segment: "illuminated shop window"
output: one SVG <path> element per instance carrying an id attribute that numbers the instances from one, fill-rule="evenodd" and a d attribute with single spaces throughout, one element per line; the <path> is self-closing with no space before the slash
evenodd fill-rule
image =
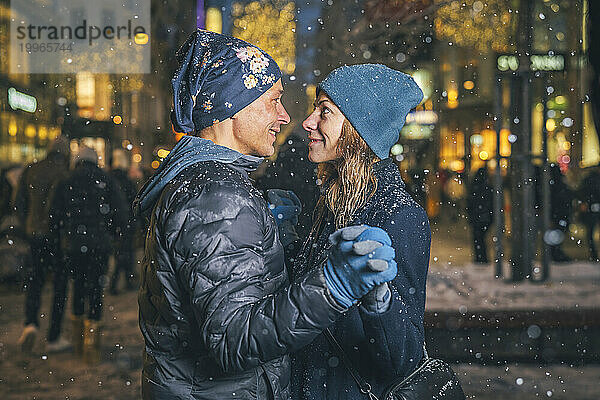
<path id="1" fill-rule="evenodd" d="M 440 146 L 440 159 L 439 164 L 441 169 L 449 169 L 455 171 L 463 171 L 465 166 L 464 161 L 465 152 L 464 133 L 461 131 L 452 131 L 447 127 L 441 127 Z"/>
<path id="2" fill-rule="evenodd" d="M 78 111 L 80 116 L 84 118 L 91 118 L 93 115 L 93 109 L 95 102 L 95 83 L 94 74 L 87 72 L 81 72 L 76 74 L 76 90 Z"/>
<path id="3" fill-rule="evenodd" d="M 483 129 L 481 132 L 473 134 L 470 138 L 471 152 L 471 170 L 476 170 L 489 162 L 495 162 L 496 154 L 496 131 L 491 129 Z M 500 155 L 503 157 L 509 157 L 511 154 L 511 145 L 509 141 L 510 130 L 506 129 L 502 129 L 500 132 Z"/>
<path id="4" fill-rule="evenodd" d="M 583 106 L 583 136 L 582 157 L 581 164 L 583 167 L 587 167 L 600 164 L 600 148 L 599 139 L 593 119 L 592 115 L 591 104 L 587 101 Z"/>

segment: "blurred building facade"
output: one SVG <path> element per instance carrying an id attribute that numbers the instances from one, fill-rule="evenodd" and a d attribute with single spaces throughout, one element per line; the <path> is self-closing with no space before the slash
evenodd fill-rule
<path id="1" fill-rule="evenodd" d="M 532 67 L 530 130 L 513 113 L 518 90 L 511 81 L 522 65 L 520 39 L 525 33 L 519 19 L 524 0 L 453 1 L 435 0 L 360 0 L 351 2 L 311 0 L 299 2 L 287 0 L 185 0 L 152 3 L 152 25 L 149 44 L 152 50 L 152 73 L 139 75 L 93 74 L 83 71 L 73 75 L 29 75 L 8 73 L 8 28 L 10 13 L 9 0 L 0 0 L 0 84 L 2 89 L 0 116 L 0 164 L 27 162 L 42 156 L 47 143 L 61 131 L 80 139 L 107 156 L 110 148 L 124 147 L 137 165 L 156 168 L 176 139 L 169 122 L 169 110 L 171 106 L 170 79 L 176 65 L 174 53 L 189 33 L 197 27 L 231 34 L 258 45 L 273 55 L 284 71 L 285 102 L 293 121 L 278 139 L 280 143 L 292 132 L 302 135 L 300 123 L 312 104 L 316 84 L 331 70 L 345 63 L 380 62 L 413 75 L 425 93 L 425 100 L 409 118 L 393 151 L 396 160 L 403 170 L 466 172 L 496 162 L 496 114 L 499 106 L 503 116 L 500 128 L 500 156 L 510 158 L 513 142 L 520 132 L 530 132 L 530 152 L 534 163 L 541 157 L 543 137 L 547 136 L 549 161 L 559 163 L 564 171 L 579 171 L 600 162 L 598 136 L 592 117 L 588 94 L 589 70 L 586 57 L 590 42 L 586 17 L 588 0 L 533 0 L 530 18 L 532 29 L 530 62 Z M 8 102 L 8 89 L 25 107 L 14 109 Z M 23 110 L 32 100 L 27 96 L 35 97 L 37 104 L 34 112 Z M 507 167 L 507 158 L 500 162 Z"/>
<path id="2" fill-rule="evenodd" d="M 45 157 L 49 142 L 62 133 L 71 138 L 71 148 L 76 151 L 81 143 L 95 149 L 101 157 L 100 162 L 101 166 L 109 163 L 113 148 L 125 148 L 134 166 L 146 167 L 155 159 L 161 143 L 173 143 L 174 139 L 169 122 L 169 111 L 171 106 L 170 79 L 176 64 L 174 53 L 187 35 L 196 27 L 195 0 L 182 0 L 165 3 L 152 1 L 151 31 L 146 39 L 151 49 L 151 74 L 114 74 L 80 71 L 75 74 L 31 74 L 9 73 L 9 41 L 10 19 L 19 17 L 11 14 L 10 1 L 0 0 L 0 108 L 0 166 L 28 163 Z"/>
<path id="3" fill-rule="evenodd" d="M 519 38 L 527 34 L 519 22 L 519 12 L 526 2 L 502 0 L 425 1 L 392 1 L 332 2 L 324 3 L 321 17 L 323 22 L 317 43 L 320 55 L 315 62 L 323 74 L 344 63 L 379 62 L 412 74 L 425 92 L 425 101 L 409 119 L 400 139 L 397 157 L 404 169 L 438 169 L 459 172 L 475 170 L 485 164 L 495 163 L 496 145 L 495 107 L 499 102 L 503 117 L 500 135 L 500 156 L 511 156 L 511 141 L 516 141 L 515 128 L 520 122 L 511 110 L 518 95 L 510 81 L 519 68 Z M 599 164 L 600 160 L 597 132 L 593 124 L 588 94 L 589 72 L 586 55 L 589 47 L 587 12 L 587 1 L 534 0 L 532 9 L 531 66 L 531 154 L 535 163 L 542 154 L 543 135 L 547 133 L 549 161 L 559 163 L 563 171 L 576 170 Z M 500 79 L 500 94 L 496 93 L 496 83 Z M 505 168 L 508 163 L 505 158 L 501 163 Z M 518 126 L 524 132 L 530 129 Z"/>

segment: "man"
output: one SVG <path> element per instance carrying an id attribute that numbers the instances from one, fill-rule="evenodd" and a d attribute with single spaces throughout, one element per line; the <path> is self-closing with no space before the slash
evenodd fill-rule
<path id="1" fill-rule="evenodd" d="M 275 137 L 290 119 L 281 101 L 283 91 L 280 69 L 270 56 L 258 48 L 235 38 L 199 30 L 189 37 L 177 54 L 180 66 L 173 79 L 174 107 L 171 117 L 175 130 L 188 133 L 178 143 L 136 199 L 136 210 L 150 217 L 139 291 L 140 327 L 145 340 L 144 362 L 142 376 L 142 397 L 148 399 L 289 399 L 290 363 L 288 354 L 308 344 L 348 309 L 340 304 L 355 304 L 377 285 L 395 278 L 397 268 L 388 235 L 378 228 L 350 227 L 333 238 L 331 255 L 324 261 L 332 268 L 317 268 L 290 284 L 284 262 L 283 250 L 274 218 L 259 191 L 251 185 L 248 173 L 258 166 L 264 157 L 273 154 Z M 378 248 L 369 255 L 358 255 L 352 250 L 356 241 L 371 240 Z M 382 272 L 374 272 L 376 262 L 386 262 Z"/>
<path id="2" fill-rule="evenodd" d="M 121 232 L 120 237 L 116 244 L 115 259 L 115 267 L 110 282 L 110 293 L 114 295 L 118 294 L 118 283 L 121 272 L 125 275 L 125 281 L 126 289 L 130 290 L 134 289 L 134 246 L 137 223 L 135 219 L 131 205 L 135 199 L 137 190 L 134 183 L 128 176 L 128 172 L 129 162 L 126 154 L 122 149 L 117 149 L 113 151 L 111 176 L 118 185 L 122 193 L 125 197 L 126 202 L 123 206 L 128 218 L 127 224 Z"/>
<path id="3" fill-rule="evenodd" d="M 67 139 L 61 136 L 53 142 L 46 158 L 40 162 L 28 165 L 22 175 L 15 202 L 17 214 L 30 240 L 32 263 L 30 273 L 25 282 L 26 297 L 25 306 L 25 327 L 18 342 L 24 352 L 32 351 L 39 328 L 39 316 L 41 294 L 48 272 L 54 272 L 54 297 L 46 348 L 49 352 L 66 350 L 71 344 L 64 339 L 59 338 L 66 299 L 68 275 L 65 268 L 58 255 L 56 243 L 50 240 L 49 233 L 49 208 L 50 198 L 57 183 L 68 174 L 69 158 L 69 144 Z"/>
<path id="4" fill-rule="evenodd" d="M 80 146 L 75 161 L 74 168 L 65 179 L 58 183 L 56 192 L 52 198 L 50 206 L 50 234 L 60 245 L 60 249 L 65 258 L 65 262 L 74 277 L 73 292 L 72 336 L 75 353 L 91 363 L 99 362 L 100 356 L 101 318 L 104 276 L 107 270 L 108 258 L 111 251 L 111 239 L 116 237 L 127 225 L 127 213 L 125 209 L 125 199 L 116 183 L 103 171 L 97 165 L 97 153 L 89 147 Z M 87 302 L 87 318 L 84 318 L 84 311 Z"/>

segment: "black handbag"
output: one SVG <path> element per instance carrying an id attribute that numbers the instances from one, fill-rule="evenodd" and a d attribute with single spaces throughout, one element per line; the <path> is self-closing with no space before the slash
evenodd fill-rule
<path id="1" fill-rule="evenodd" d="M 415 370 L 407 377 L 394 380 L 384 391 L 380 397 L 376 396 L 372 391 L 371 385 L 361 377 L 357 370 L 353 367 L 348 357 L 329 329 L 325 329 L 324 333 L 329 343 L 338 355 L 364 395 L 370 400 L 428 400 L 432 399 L 459 400 L 464 400 L 465 396 L 457 376 L 448 364 L 442 360 L 429 357 L 424 345 L 424 358 Z"/>

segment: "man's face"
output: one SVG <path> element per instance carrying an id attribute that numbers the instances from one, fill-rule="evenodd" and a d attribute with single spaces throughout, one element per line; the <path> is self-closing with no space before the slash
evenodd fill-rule
<path id="1" fill-rule="evenodd" d="M 313 162 L 318 163 L 335 160 L 339 157 L 337 150 L 337 146 L 341 133 L 343 124 L 345 117 L 340 110 L 328 97 L 324 92 L 321 92 L 316 100 L 314 104 L 314 110 L 304 121 L 302 125 L 308 134 L 309 142 L 309 159 Z"/>
<path id="2" fill-rule="evenodd" d="M 281 125 L 290 123 L 290 118 L 281 101 L 283 90 L 281 80 L 278 80 L 271 88 L 248 106 L 241 110 L 232 118 L 233 124 L 233 133 L 236 150 L 243 154 L 264 157 L 271 156 L 274 152 L 274 144 L 276 135 L 281 129 Z"/>

